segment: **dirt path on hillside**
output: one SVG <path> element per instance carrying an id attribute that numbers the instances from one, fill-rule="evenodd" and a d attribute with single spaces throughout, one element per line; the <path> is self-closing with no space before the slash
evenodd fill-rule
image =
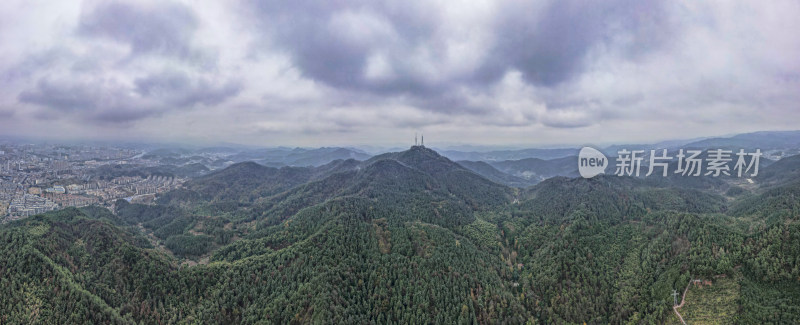
<path id="1" fill-rule="evenodd" d="M 678 308 L 684 307 L 683 306 L 685 302 L 685 297 L 692 282 L 690 279 L 689 285 L 688 283 L 683 293 L 681 302 L 678 306 L 673 306 L 673 309 L 676 314 L 679 318 L 682 323 L 682 324 L 687 325 L 687 324 L 684 320 L 681 315 L 678 311 Z"/>

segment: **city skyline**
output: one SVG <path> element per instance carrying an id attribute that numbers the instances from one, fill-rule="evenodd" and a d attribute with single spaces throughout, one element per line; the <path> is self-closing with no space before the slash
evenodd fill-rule
<path id="1" fill-rule="evenodd" d="M 314 6 L 302 3 L 179 1 L 68 1 L 38 5 L 36 1 L 8 1 L 0 5 L 0 135 L 55 140 L 87 140 L 182 143 L 206 145 L 225 143 L 265 146 L 395 146 L 408 143 L 412 132 L 428 133 L 431 144 L 527 147 L 574 146 L 587 143 L 645 143 L 771 130 L 795 130 L 800 123 L 800 38 L 793 31 L 800 29 L 800 3 L 780 0 L 765 6 L 751 2 L 619 1 L 580 4 L 573 1 L 498 2 L 493 1 L 372 3 L 344 2 Z"/>

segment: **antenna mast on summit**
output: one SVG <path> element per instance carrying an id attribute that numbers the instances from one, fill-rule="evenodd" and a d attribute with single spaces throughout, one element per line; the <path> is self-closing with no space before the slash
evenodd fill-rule
<path id="1" fill-rule="evenodd" d="M 424 146 L 424 134 L 422 134 L 421 137 L 421 141 L 420 145 L 423 146 Z"/>
<path id="2" fill-rule="evenodd" d="M 415 133 L 415 146 L 419 145 L 418 144 L 417 139 L 417 133 Z"/>

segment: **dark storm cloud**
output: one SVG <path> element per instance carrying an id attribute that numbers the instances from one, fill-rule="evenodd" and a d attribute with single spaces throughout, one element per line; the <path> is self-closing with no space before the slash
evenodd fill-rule
<path id="1" fill-rule="evenodd" d="M 93 79 L 87 81 L 39 79 L 35 87 L 22 91 L 17 98 L 21 103 L 33 104 L 48 109 L 37 116 L 44 119 L 60 116 L 80 116 L 96 122 L 125 124 L 147 117 L 162 114 L 170 110 L 191 108 L 200 105 L 210 106 L 219 104 L 239 93 L 241 87 L 239 83 L 231 81 L 218 84 L 205 78 L 190 78 L 185 73 L 171 72 L 164 72 L 135 80 L 135 89 L 111 80 Z"/>
<path id="2" fill-rule="evenodd" d="M 213 107 L 240 93 L 243 85 L 239 82 L 229 80 L 206 68 L 217 59 L 208 55 L 209 50 L 193 46 L 192 41 L 198 28 L 199 20 L 190 8 L 182 4 L 167 1 L 147 4 L 115 1 L 87 5 L 80 15 L 76 29 L 79 40 L 98 38 L 129 45 L 130 51 L 126 58 L 110 56 L 108 51 L 76 51 L 58 47 L 30 56 L 14 69 L 4 75 L 6 80 L 31 81 L 15 97 L 19 103 L 35 105 L 42 109 L 32 114 L 39 119 L 53 119 L 67 116 L 100 124 L 128 124 L 147 117 L 159 115 L 172 110 L 189 109 L 200 105 Z M 157 72 L 138 71 L 148 67 L 139 64 L 141 56 L 146 56 L 148 64 L 175 66 L 175 69 Z M 60 71 L 59 78 L 39 71 Z M 142 78 L 132 78 L 133 71 L 137 75 L 145 74 Z"/>
<path id="3" fill-rule="evenodd" d="M 496 103 L 475 103 L 471 101 L 462 94 L 456 91 L 441 91 L 443 92 L 430 94 L 426 96 L 415 96 L 408 99 L 409 103 L 416 107 L 427 110 L 448 114 L 485 115 L 497 110 Z"/>
<path id="4" fill-rule="evenodd" d="M 82 81 L 41 79 L 33 89 L 29 89 L 20 93 L 18 100 L 23 103 L 34 104 L 45 109 L 36 114 L 37 118 L 47 120 L 68 116 L 102 123 L 123 124 L 159 113 L 156 109 L 131 96 L 125 87 L 100 80 Z"/>
<path id="5" fill-rule="evenodd" d="M 8 109 L 0 108 L 0 118 L 7 119 L 8 119 L 12 117 L 15 115 L 15 111 L 12 109 Z"/>
<path id="6" fill-rule="evenodd" d="M 130 45 L 131 55 L 154 54 L 193 60 L 209 60 L 209 54 L 202 50 L 192 47 L 192 40 L 198 27 L 197 17 L 191 9 L 183 4 L 166 1 L 151 5 L 113 1 L 114 2 L 102 2 L 84 11 L 81 16 L 78 28 L 78 33 L 83 36 L 104 38 L 112 41 L 124 43 Z"/>
<path id="7" fill-rule="evenodd" d="M 99 124 L 106 124 L 125 125 L 144 118 L 159 114 L 156 110 L 136 108 L 123 105 L 124 106 L 112 107 L 108 109 L 97 112 L 89 116 L 91 120 Z"/>
<path id="8" fill-rule="evenodd" d="M 336 88 L 366 90 L 381 95 L 401 93 L 411 93 L 428 94 L 442 90 L 445 85 L 428 81 L 415 73 L 413 63 L 408 62 L 410 51 L 417 47 L 425 47 L 434 57 L 443 56 L 443 48 L 431 39 L 438 26 L 434 13 L 421 10 L 419 6 L 371 1 L 332 2 L 300 1 L 289 3 L 281 1 L 263 1 L 255 0 L 250 3 L 255 10 L 256 18 L 264 29 L 264 36 L 271 37 L 271 46 L 276 46 L 290 54 L 294 62 L 306 76 L 323 82 Z M 394 77 L 384 80 L 370 80 L 364 76 L 369 57 L 376 52 L 383 52 L 392 65 Z M 363 35 L 356 37 L 347 33 L 354 31 Z M 357 18 L 349 23 L 346 17 Z"/>
<path id="9" fill-rule="evenodd" d="M 57 82 L 46 79 L 40 79 L 35 88 L 22 91 L 18 96 L 19 102 L 34 104 L 41 106 L 49 107 L 61 111 L 84 110 L 92 110 L 96 108 L 103 93 L 94 88 L 95 85 L 88 85 L 83 83 L 65 82 Z"/>
<path id="10" fill-rule="evenodd" d="M 439 21 L 440 17 L 432 14 L 413 1 L 390 5 L 380 2 L 330 2 L 298 1 L 290 3 L 254 0 L 253 5 L 261 22 L 273 35 L 272 41 L 289 53 L 298 67 L 309 77 L 337 88 L 358 89 L 385 95 L 409 93 L 424 96 L 448 91 L 455 85 L 485 86 L 495 82 L 509 70 L 514 69 L 521 71 L 528 82 L 538 86 L 550 87 L 569 80 L 582 72 L 584 57 L 598 44 L 614 42 L 616 36 L 623 35 L 631 41 L 623 46 L 633 55 L 645 53 L 667 39 L 670 30 L 661 0 L 641 0 L 588 1 L 580 0 L 551 1 L 543 5 L 532 2 L 513 2 L 500 6 L 491 28 L 496 39 L 493 44 L 488 44 L 490 56 L 465 75 L 446 77 L 440 82 L 431 82 L 419 76 L 411 59 L 413 49 L 424 46 L 436 63 L 442 63 L 447 50 L 436 37 L 448 22 Z M 388 60 L 394 70 L 394 75 L 386 80 L 371 80 L 364 75 L 371 54 L 391 49 Z M 366 36 L 355 41 L 349 36 L 348 31 L 336 28 L 335 19 L 346 13 L 364 14 L 379 19 L 386 26 L 371 26 L 367 20 L 353 27 Z"/>
<path id="11" fill-rule="evenodd" d="M 162 102 L 181 107 L 190 107 L 199 104 L 207 105 L 207 106 L 220 104 L 227 99 L 238 94 L 242 90 L 242 85 L 232 80 L 222 84 L 217 84 L 208 78 L 191 78 L 184 73 L 172 71 L 166 71 L 157 74 L 153 74 L 144 78 L 135 79 L 136 92 L 144 97 L 156 99 Z"/>
<path id="12" fill-rule="evenodd" d="M 30 77 L 30 75 L 38 71 L 52 69 L 59 63 L 74 57 L 73 53 L 63 48 L 55 47 L 39 53 L 35 53 L 26 57 L 20 62 L 7 71 L 0 73 L 0 80 L 11 83 Z"/>
<path id="13" fill-rule="evenodd" d="M 629 43 L 621 45 L 628 55 L 634 56 L 649 52 L 667 40 L 672 28 L 668 22 L 664 6 L 661 0 L 620 0 L 606 1 L 561 0 L 549 2 L 540 13 L 521 2 L 513 2 L 503 9 L 496 33 L 500 39 L 489 61 L 484 68 L 499 70 L 488 75 L 498 75 L 507 69 L 514 68 L 520 70 L 528 82 L 541 86 L 550 87 L 569 80 L 582 72 L 587 54 L 596 46 L 605 44 L 614 47 L 615 38 L 622 36 L 630 39 Z"/>

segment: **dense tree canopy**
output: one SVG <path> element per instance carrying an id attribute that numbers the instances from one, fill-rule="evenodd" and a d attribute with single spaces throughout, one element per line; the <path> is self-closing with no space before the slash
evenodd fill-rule
<path id="1" fill-rule="evenodd" d="M 553 178 L 528 189 L 512 189 L 487 181 L 428 149 L 417 147 L 406 152 L 381 156 L 362 163 L 340 163 L 322 168 L 277 169 L 243 164 L 195 180 L 183 189 L 163 195 L 155 206 L 116 202 L 114 213 L 102 208 L 67 209 L 0 225 L 0 323 L 164 323 L 396 323 L 590 323 L 662 323 L 672 316 L 672 290 L 685 287 L 691 278 L 727 275 L 739 280 L 737 323 L 800 323 L 800 183 L 793 182 L 761 192 L 738 191 L 734 194 L 617 177 L 586 179 Z"/>

